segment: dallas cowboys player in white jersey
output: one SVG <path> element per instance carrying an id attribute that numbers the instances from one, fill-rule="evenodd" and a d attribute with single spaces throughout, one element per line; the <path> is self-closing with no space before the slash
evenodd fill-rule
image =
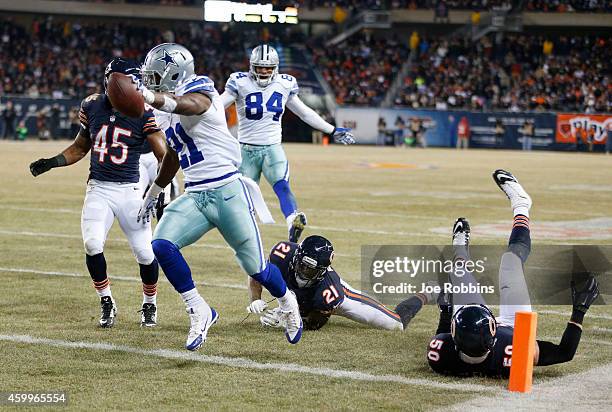
<path id="1" fill-rule="evenodd" d="M 167 143 L 173 150 L 167 151 L 156 179 L 144 198 L 138 220 L 149 221 L 158 196 L 181 167 L 184 173 L 186 192 L 167 207 L 155 230 L 152 243 L 154 252 L 166 276 L 185 302 L 191 323 L 186 345 L 187 350 L 196 350 L 205 342 L 209 328 L 218 320 L 218 315 L 199 294 L 194 284 L 189 266 L 181 254 L 180 249 L 195 242 L 215 226 L 234 250 L 239 263 L 246 273 L 263 285 L 279 302 L 283 318 L 289 321 L 284 333 L 290 343 L 295 344 L 300 340 L 303 327 L 296 298 L 288 289 L 279 269 L 265 260 L 260 235 L 254 215 L 254 209 L 265 224 L 273 221 L 257 185 L 250 179 L 244 178 L 238 170 L 241 160 L 239 144 L 231 135 L 227 127 L 223 105 L 213 83 L 208 77 L 195 75 L 193 57 L 185 47 L 170 42 L 151 48 L 145 59 L 142 72 L 144 85 L 139 86 L 145 102 L 170 114 L 170 125 L 165 131 Z"/>
<path id="2" fill-rule="evenodd" d="M 232 73 L 226 83 L 225 92 L 220 96 L 225 108 L 236 102 L 239 124 L 238 136 L 242 153 L 242 164 L 240 168 L 241 173 L 258 182 L 262 173 L 272 187 L 279 200 L 281 209 L 286 219 L 289 231 L 289 240 L 296 243 L 306 223 L 306 218 L 303 212 L 298 212 L 295 198 L 289 186 L 289 168 L 286 156 L 281 146 L 282 131 L 281 120 L 285 107 L 289 109 L 310 126 L 325 133 L 332 135 L 337 143 L 349 144 L 356 143 L 349 129 L 335 127 L 324 120 L 313 110 L 304 104 L 298 96 L 299 87 L 296 80 L 293 76 L 278 73 L 279 57 L 274 48 L 264 44 L 253 48 L 250 58 L 250 69 L 248 73 L 240 72 Z"/>

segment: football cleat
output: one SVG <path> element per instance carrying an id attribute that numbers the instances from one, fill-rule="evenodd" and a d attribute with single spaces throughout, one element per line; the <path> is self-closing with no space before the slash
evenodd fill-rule
<path id="1" fill-rule="evenodd" d="M 582 290 L 576 290 L 576 286 L 574 281 L 571 282 L 572 299 L 573 303 L 573 308 L 585 314 L 589 308 L 594 301 L 598 298 L 599 294 L 598 283 L 596 279 L 593 275 L 590 275 L 585 284 Z"/>
<path id="2" fill-rule="evenodd" d="M 493 174 L 493 179 L 500 189 L 504 192 L 511 202 L 512 209 L 514 210 L 518 207 L 524 207 L 529 210 L 533 201 L 518 181 L 514 175 L 502 169 L 498 169 Z"/>
<path id="3" fill-rule="evenodd" d="M 197 308 L 191 308 L 186 311 L 189 315 L 191 324 L 185 347 L 187 350 L 194 351 L 198 350 L 206 340 L 208 331 L 212 325 L 216 323 L 219 317 L 217 312 L 213 308 L 203 305 Z"/>
<path id="4" fill-rule="evenodd" d="M 279 323 L 285 325 L 285 335 L 289 343 L 293 344 L 297 344 L 301 338 L 303 329 L 303 323 L 298 309 L 287 311 L 280 311 L 280 316 Z"/>
<path id="5" fill-rule="evenodd" d="M 462 246 L 467 248 L 469 245 L 470 232 L 470 228 L 468 220 L 460 216 L 456 221 L 453 227 L 453 231 L 452 242 L 453 246 Z"/>
<path id="6" fill-rule="evenodd" d="M 294 217 L 291 223 L 291 227 L 289 229 L 289 241 L 294 243 L 298 243 L 300 237 L 304 229 L 307 224 L 307 220 L 305 214 L 302 212 L 295 212 Z"/>
<path id="7" fill-rule="evenodd" d="M 105 296 L 101 298 L 100 304 L 101 306 L 101 314 L 99 322 L 100 327 L 107 328 L 113 327 L 115 319 L 117 312 L 117 307 L 114 301 L 111 296 Z"/>
<path id="8" fill-rule="evenodd" d="M 155 304 L 149 303 L 143 303 L 142 309 L 137 312 L 141 312 L 141 326 L 148 327 L 153 327 L 157 326 L 157 308 Z"/>

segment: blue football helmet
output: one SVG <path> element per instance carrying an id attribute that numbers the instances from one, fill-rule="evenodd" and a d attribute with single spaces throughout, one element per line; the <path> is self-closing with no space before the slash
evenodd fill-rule
<path id="1" fill-rule="evenodd" d="M 135 77 L 135 78 L 139 80 L 141 79 L 140 66 L 135 62 L 131 60 L 118 57 L 110 61 L 105 70 L 104 79 L 104 90 L 107 91 L 108 80 L 111 74 L 116 72 Z"/>
<path id="2" fill-rule="evenodd" d="M 300 287 L 310 287 L 322 280 L 324 276 L 331 264 L 334 256 L 334 250 L 330 241 L 321 236 L 314 235 L 308 237 L 301 242 L 292 260 L 292 265 L 296 275 L 296 281 Z"/>
<path id="3" fill-rule="evenodd" d="M 486 306 L 482 305 L 473 304 L 461 307 L 454 315 L 451 321 L 451 334 L 456 347 L 460 351 L 466 355 L 472 357 L 481 357 L 487 355 L 494 345 L 497 326 L 496 320 L 492 312 Z"/>

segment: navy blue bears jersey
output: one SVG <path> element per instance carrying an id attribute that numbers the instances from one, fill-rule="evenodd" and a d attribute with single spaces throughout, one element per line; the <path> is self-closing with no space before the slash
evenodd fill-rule
<path id="1" fill-rule="evenodd" d="M 79 116 L 83 135 L 90 139 L 92 144 L 91 153 L 89 179 L 114 182 L 135 183 L 139 181 L 139 160 L 147 135 L 160 131 L 152 111 L 147 109 L 141 118 L 130 118 L 113 109 L 108 98 L 105 94 L 93 94 L 82 101 Z"/>
<path id="2" fill-rule="evenodd" d="M 476 375 L 492 377 L 509 377 L 512 354 L 512 348 L 513 328 L 508 326 L 498 326 L 495 338 L 494 347 L 484 361 L 478 364 L 472 364 L 464 362 L 460 357 L 450 333 L 441 333 L 433 337 L 428 348 L 427 357 L 430 367 L 436 372 L 447 375 L 462 376 L 471 376 Z"/>
<path id="3" fill-rule="evenodd" d="M 275 245 L 270 254 L 269 261 L 279 268 L 287 285 L 296 295 L 301 314 L 305 316 L 313 311 L 321 311 L 325 312 L 330 311 L 342 303 L 344 299 L 344 291 L 338 274 L 331 268 L 329 268 L 323 279 L 311 287 L 300 288 L 297 283 L 295 277 L 295 272 L 290 264 L 298 248 L 298 244 L 292 242 L 284 241 Z"/>

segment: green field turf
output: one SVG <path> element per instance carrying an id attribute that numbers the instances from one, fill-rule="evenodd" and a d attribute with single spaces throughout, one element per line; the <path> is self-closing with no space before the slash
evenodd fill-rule
<path id="1" fill-rule="evenodd" d="M 196 409 L 245 410 L 282 409 L 293 410 L 429 410 L 483 396 L 498 397 L 505 392 L 506 382 L 480 378 L 461 380 L 461 386 L 451 386 L 455 380 L 432 374 L 425 360 L 426 348 L 437 324 L 437 308 L 427 305 L 404 333 L 373 330 L 335 316 L 320 332 L 306 332 L 298 346 L 289 345 L 281 332 L 263 330 L 253 315 L 243 322 L 247 303 L 246 278 L 220 236 L 213 232 L 183 251 L 203 295 L 222 316 L 202 349 L 193 357 L 183 347 L 189 323 L 182 301 L 160 274 L 158 327 L 150 331 L 139 328 L 141 296 L 138 267 L 117 224 L 112 228 L 105 249 L 114 296 L 120 309 L 114 329 L 98 329 L 99 302 L 86 271 L 80 228 L 80 214 L 87 176 L 88 158 L 71 167 L 56 169 L 34 179 L 27 168 L 32 160 L 57 154 L 68 142 L 27 142 L 0 142 L 0 354 L 0 391 L 64 390 L 69 393 L 70 409 L 163 410 Z M 449 243 L 451 226 L 458 215 L 471 219 L 473 244 L 505 244 L 508 237 L 487 230 L 500 224 L 510 230 L 512 216 L 507 199 L 490 178 L 492 170 L 502 167 L 515 173 L 535 200 L 531 213 L 533 245 L 557 243 L 612 244 L 612 158 L 603 155 L 570 153 L 427 149 L 285 145 L 291 168 L 291 183 L 301 209 L 307 213 L 310 225 L 305 234 L 322 234 L 332 241 L 338 254 L 333 265 L 346 280 L 359 288 L 361 245 Z M 611 362 L 612 309 L 600 305 L 587 314 L 582 342 L 573 362 L 535 370 L 534 383 L 538 385 Z M 277 223 L 260 227 L 266 249 L 286 237 L 286 226 L 271 188 L 264 181 L 262 190 Z M 538 335 L 558 342 L 568 317 L 554 313 L 539 313 Z M 548 311 L 569 313 L 570 307 L 541 307 Z"/>

